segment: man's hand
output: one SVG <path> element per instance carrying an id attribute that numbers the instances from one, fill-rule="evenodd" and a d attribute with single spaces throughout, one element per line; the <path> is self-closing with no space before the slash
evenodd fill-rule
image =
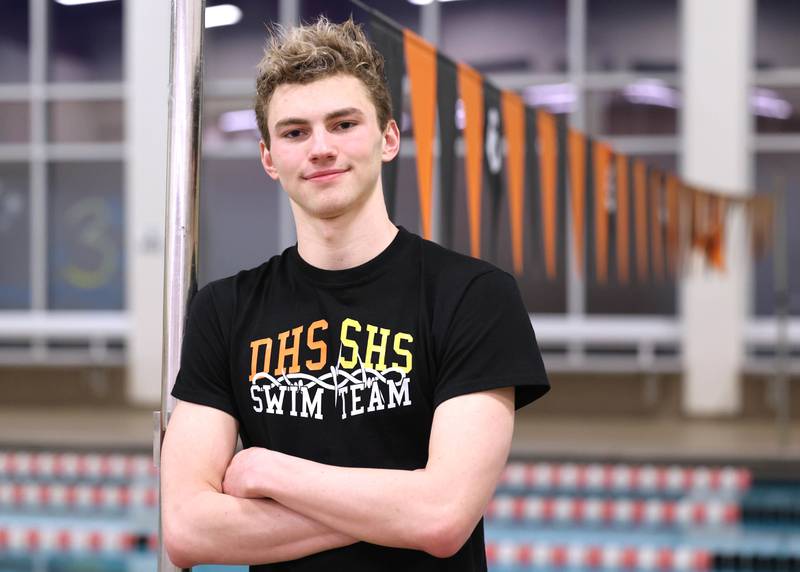
<path id="1" fill-rule="evenodd" d="M 270 458 L 275 454 L 267 448 L 252 447 L 243 450 L 236 454 L 229 463 L 223 479 L 222 487 L 225 494 L 241 498 L 263 498 L 267 496 L 268 479 L 270 470 L 273 465 Z"/>

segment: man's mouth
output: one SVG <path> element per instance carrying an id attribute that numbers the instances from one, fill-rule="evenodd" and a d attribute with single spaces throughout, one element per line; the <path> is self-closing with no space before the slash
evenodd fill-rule
<path id="1" fill-rule="evenodd" d="M 332 180 L 349 171 L 349 169 L 332 169 L 328 170 L 324 170 L 313 173 L 303 177 L 304 179 L 315 182 L 323 182 Z"/>

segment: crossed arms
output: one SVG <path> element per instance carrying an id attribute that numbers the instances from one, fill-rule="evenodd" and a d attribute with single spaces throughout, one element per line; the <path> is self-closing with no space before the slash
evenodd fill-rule
<path id="1" fill-rule="evenodd" d="M 174 410 L 162 448 L 163 532 L 168 555 L 176 566 L 187 567 L 202 563 L 231 564 L 259 564 L 290 560 L 361 541 L 387 546 L 422 550 L 440 558 L 455 554 L 469 537 L 487 506 L 508 456 L 513 429 L 514 389 L 510 387 L 459 396 L 445 401 L 435 410 L 429 445 L 429 459 L 425 468 L 413 471 L 330 466 L 259 448 L 251 448 L 234 455 L 238 423 L 226 412 L 181 401 Z"/>

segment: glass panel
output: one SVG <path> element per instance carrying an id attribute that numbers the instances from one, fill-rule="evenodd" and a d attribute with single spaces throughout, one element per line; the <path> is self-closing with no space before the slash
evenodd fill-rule
<path id="1" fill-rule="evenodd" d="M 591 314 L 650 315 L 675 315 L 677 310 L 677 290 L 675 282 L 667 278 L 661 282 L 652 277 L 646 282 L 639 282 L 637 277 L 634 245 L 631 245 L 629 260 L 630 280 L 626 285 L 617 279 L 615 245 L 613 238 L 609 238 L 608 282 L 602 285 L 587 273 L 586 286 L 586 312 Z M 657 168 L 667 172 L 674 172 L 677 166 L 677 155 L 645 155 L 631 156 L 631 160 L 642 159 L 650 167 Z M 594 237 L 586 236 L 586 266 L 595 257 Z M 609 236 L 614 235 L 611 227 Z"/>
<path id="2" fill-rule="evenodd" d="M 333 22 L 342 22 L 352 15 L 355 22 L 363 24 L 368 29 L 369 16 L 363 11 L 348 0 L 301 0 L 301 22 L 314 22 L 319 15 L 324 15 Z M 393 20 L 397 23 L 418 33 L 420 32 L 420 8 L 406 0 L 376 0 L 367 4 Z"/>
<path id="3" fill-rule="evenodd" d="M 278 0 L 236 0 L 235 5 L 241 10 L 241 19 L 233 25 L 206 27 L 204 39 L 205 76 L 207 80 L 236 79 L 252 80 L 255 86 L 256 68 L 262 56 L 265 43 L 268 36 L 267 27 L 278 20 Z M 207 2 L 208 7 L 221 4 L 230 4 L 228 0 L 216 0 Z"/>
<path id="4" fill-rule="evenodd" d="M 30 123 L 29 112 L 30 106 L 28 102 L 0 102 L 0 143 L 26 143 L 30 141 Z"/>
<path id="5" fill-rule="evenodd" d="M 751 94 L 751 108 L 756 117 L 756 128 L 758 133 L 800 133 L 800 88 L 766 88 L 756 87 Z"/>
<path id="6" fill-rule="evenodd" d="M 52 163 L 49 170 L 48 221 L 48 283 L 49 309 L 109 310 L 123 308 L 124 277 L 123 222 L 123 167 L 121 163 L 109 162 Z"/>
<path id="7" fill-rule="evenodd" d="M 75 5 L 64 5 L 54 2 L 49 3 L 50 15 L 50 57 L 49 80 L 54 81 L 78 82 L 83 81 L 117 81 L 122 79 L 122 40 L 123 36 L 122 11 L 122 2 L 118 0 L 104 2 Z"/>
<path id="8" fill-rule="evenodd" d="M 29 13 L 28 0 L 4 0 L 2 10 L 2 16 L 0 20 L 0 83 L 7 82 L 27 82 L 29 78 Z"/>
<path id="9" fill-rule="evenodd" d="M 676 89 L 656 80 L 642 80 L 629 85 L 622 90 L 604 91 L 590 91 L 586 93 L 587 127 L 588 133 L 592 135 L 637 135 L 676 134 L 678 125 L 677 108 L 680 104 L 680 93 Z"/>
<path id="10" fill-rule="evenodd" d="M 22 309 L 30 307 L 30 224 L 29 201 L 29 180 L 28 165 L 20 164 L 0 163 L 0 246 L 0 283 L 0 309 Z"/>
<path id="11" fill-rule="evenodd" d="M 679 66 L 678 0 L 651 0 L 645 3 L 638 0 L 589 0 L 587 4 L 587 47 L 586 62 L 588 71 L 675 72 Z"/>
<path id="12" fill-rule="evenodd" d="M 781 67 L 800 67 L 800 38 L 797 33 L 800 23 L 800 4 L 795 0 L 758 0 L 756 4 L 756 65 L 758 69 L 767 69 Z"/>
<path id="13" fill-rule="evenodd" d="M 123 138 L 123 126 L 124 118 L 122 101 L 64 101 L 49 103 L 49 141 L 57 143 L 64 142 L 121 142 Z"/>
<path id="14" fill-rule="evenodd" d="M 253 142 L 255 154 L 260 136 L 256 122 L 252 98 L 216 98 L 206 97 L 203 104 L 203 144 L 212 146 L 235 141 Z"/>
<path id="15" fill-rule="evenodd" d="M 800 266 L 796 262 L 800 256 L 800 225 L 792 223 L 792 216 L 800 210 L 800 167 L 796 153 L 763 153 L 756 155 L 756 193 L 775 192 L 778 177 L 782 178 L 786 188 L 786 207 L 782 213 L 778 212 L 775 216 L 785 216 L 787 220 L 787 235 L 788 252 L 786 262 L 788 273 L 790 314 L 800 316 Z M 756 316 L 773 316 L 775 312 L 774 245 L 764 257 L 754 261 L 755 284 L 754 293 L 754 304 Z"/>
<path id="16" fill-rule="evenodd" d="M 265 174 L 256 154 L 253 159 L 207 159 L 203 160 L 202 187 L 200 206 L 199 283 L 203 285 L 213 280 L 234 274 L 240 270 L 257 266 L 279 252 L 279 211 L 278 193 L 284 192 Z"/>
<path id="17" fill-rule="evenodd" d="M 527 0 L 472 0 L 468 2 L 450 2 L 441 4 L 441 50 L 452 58 L 468 63 L 483 73 L 496 72 L 535 72 L 544 73 L 563 72 L 566 68 L 566 3 L 562 0 L 539 0 L 534 3 Z"/>

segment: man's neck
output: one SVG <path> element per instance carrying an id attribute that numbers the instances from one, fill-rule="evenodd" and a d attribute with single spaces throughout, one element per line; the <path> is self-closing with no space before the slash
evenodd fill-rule
<path id="1" fill-rule="evenodd" d="M 326 270 L 339 270 L 351 268 L 361 265 L 376 257 L 391 244 L 398 231 L 397 227 L 390 221 L 384 207 L 380 212 L 369 216 L 364 212 L 348 217 L 346 216 L 323 220 L 318 219 L 306 220 L 296 216 L 298 252 L 303 260 L 314 267 Z"/>

